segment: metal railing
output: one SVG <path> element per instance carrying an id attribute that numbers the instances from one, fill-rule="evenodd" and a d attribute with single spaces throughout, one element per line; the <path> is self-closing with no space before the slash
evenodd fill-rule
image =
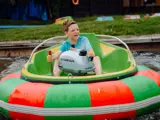
<path id="1" fill-rule="evenodd" d="M 40 47 L 45 43 L 52 40 L 57 39 L 65 39 L 67 37 L 65 36 L 56 36 L 58 37 L 53 37 L 48 39 L 44 41 L 34 48 L 34 49 L 31 54 L 27 63 L 31 62 L 31 60 L 33 56 L 33 55 L 39 47 Z"/>

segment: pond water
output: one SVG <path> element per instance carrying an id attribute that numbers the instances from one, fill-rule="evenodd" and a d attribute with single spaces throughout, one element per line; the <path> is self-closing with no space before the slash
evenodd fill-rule
<path id="1" fill-rule="evenodd" d="M 11 64 L 12 60 L 13 59 L 7 58 L 9 59 L 3 58 L 1 58 L 0 61 L 0 72 L 6 69 L 7 66 L 8 68 L 8 64 Z"/>
<path id="2" fill-rule="evenodd" d="M 158 72 L 160 72 L 160 52 L 134 52 L 133 54 L 135 58 L 137 64 L 140 65 L 144 65 Z M 14 58 L 0 58 L 0 78 L 1 78 L 6 75 L 10 73 L 11 73 L 21 70 L 22 66 L 27 62 L 28 58 L 29 57 L 18 57 Z M 158 109 L 153 112 L 149 114 L 144 115 L 136 118 L 131 119 L 133 120 L 159 120 L 160 118 L 160 109 Z M 5 120 L 4 118 L 3 120 Z"/>
<path id="3" fill-rule="evenodd" d="M 29 57 L 18 57 L 14 58 L 0 58 L 0 78 L 1 78 L 6 75 L 10 73 L 17 72 L 15 71 L 20 71 L 23 66 L 27 61 Z"/>

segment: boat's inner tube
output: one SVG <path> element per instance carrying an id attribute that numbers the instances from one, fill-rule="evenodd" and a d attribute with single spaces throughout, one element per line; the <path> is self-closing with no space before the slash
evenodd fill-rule
<path id="1" fill-rule="evenodd" d="M 63 53 L 62 54 L 59 59 L 59 67 L 63 72 L 70 73 L 74 75 L 83 75 L 88 74 L 86 73 L 94 70 L 94 66 L 92 61 L 92 57 L 90 57 L 87 55 L 87 51 L 85 50 L 70 50 L 68 51 L 67 51 Z"/>

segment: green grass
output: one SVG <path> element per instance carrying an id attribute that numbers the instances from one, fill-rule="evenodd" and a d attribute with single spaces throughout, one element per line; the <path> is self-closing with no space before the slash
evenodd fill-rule
<path id="1" fill-rule="evenodd" d="M 96 21 L 96 16 L 92 16 L 94 17 L 78 18 L 73 19 L 79 24 L 80 30 L 82 32 L 92 32 L 98 34 L 105 34 L 118 36 L 123 35 L 140 35 L 155 34 L 159 34 L 160 32 L 160 17 L 148 18 L 146 19 L 142 18 L 138 20 L 123 20 L 123 16 L 114 16 L 115 21 L 108 21 L 102 22 Z M 20 40 L 41 40 L 49 38 L 55 36 L 60 35 L 64 35 L 64 33 L 62 31 L 62 27 L 61 25 L 51 24 L 49 25 L 44 26 L 46 27 L 34 28 L 29 28 L 9 29 L 0 29 L 0 41 Z"/>

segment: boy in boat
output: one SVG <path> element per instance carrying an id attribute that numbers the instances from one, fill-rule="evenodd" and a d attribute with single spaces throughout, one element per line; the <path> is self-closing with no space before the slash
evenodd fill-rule
<path id="1" fill-rule="evenodd" d="M 94 57 L 93 58 L 93 65 L 94 63 L 95 71 L 96 75 L 100 75 L 102 70 L 101 69 L 101 64 L 99 56 L 95 56 L 95 54 L 89 41 L 88 38 L 83 36 L 79 36 L 80 33 L 79 28 L 76 22 L 72 20 L 68 20 L 63 23 L 63 30 L 65 34 L 68 38 L 69 39 L 65 41 L 61 46 L 59 50 L 59 51 L 54 54 L 50 55 L 47 56 L 47 60 L 48 62 L 52 62 L 52 60 L 55 60 L 54 69 L 53 67 L 53 72 L 54 76 L 60 76 L 61 71 L 59 67 L 58 66 L 59 62 L 59 58 L 62 53 L 68 50 L 82 49 L 86 49 L 87 51 L 88 56 Z"/>

